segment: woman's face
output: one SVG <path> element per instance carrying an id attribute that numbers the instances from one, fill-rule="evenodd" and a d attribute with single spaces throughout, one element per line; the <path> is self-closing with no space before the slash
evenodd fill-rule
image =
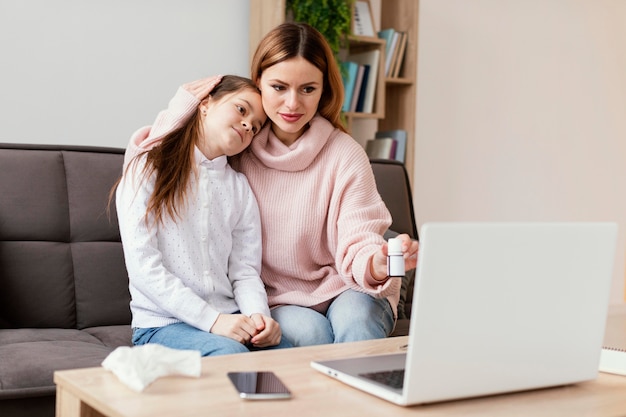
<path id="1" fill-rule="evenodd" d="M 247 88 L 224 96 L 217 100 L 212 97 L 203 100 L 200 105 L 204 137 L 200 137 L 199 148 L 207 158 L 212 159 L 223 155 L 231 156 L 239 153 L 249 146 L 254 135 L 259 132 L 267 118 L 263 110 L 260 93 Z"/>
<path id="2" fill-rule="evenodd" d="M 298 139 L 306 129 L 309 121 L 313 118 L 317 111 L 323 88 L 324 75 L 318 68 L 302 57 L 298 57 L 283 61 L 264 70 L 259 81 L 259 85 L 262 95 L 263 108 L 272 122 L 272 129 L 275 135 L 286 145 L 290 145 Z"/>

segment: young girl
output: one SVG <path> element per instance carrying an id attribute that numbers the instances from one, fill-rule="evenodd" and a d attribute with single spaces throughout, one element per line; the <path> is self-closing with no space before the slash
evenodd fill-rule
<path id="1" fill-rule="evenodd" d="M 116 192 L 116 204 L 129 279 L 134 344 L 157 343 L 173 348 L 199 350 L 203 356 L 234 353 L 272 346 L 289 347 L 281 338 L 280 326 L 271 317 L 263 284 L 260 278 L 261 260 L 261 227 L 257 203 L 244 175 L 236 172 L 228 165 L 227 158 L 244 150 L 266 122 L 258 89 L 248 78 L 225 76 L 185 85 L 181 94 L 195 95 L 200 100 L 195 109 L 176 121 L 162 119 L 168 112 L 161 112 L 155 125 L 167 124 L 171 127 L 164 136 L 155 129 L 147 140 L 159 139 L 158 145 L 126 161 L 123 176 Z M 175 110 L 181 103 L 172 100 L 169 106 Z"/>

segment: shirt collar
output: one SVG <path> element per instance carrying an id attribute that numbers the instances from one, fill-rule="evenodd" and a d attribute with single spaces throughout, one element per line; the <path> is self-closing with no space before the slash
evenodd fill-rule
<path id="1" fill-rule="evenodd" d="M 227 156 L 225 155 L 220 156 L 211 160 L 210 160 L 201 152 L 197 146 L 194 146 L 194 161 L 197 166 L 204 166 L 210 169 L 219 170 L 223 170 L 226 166 L 228 162 L 227 160 Z"/>

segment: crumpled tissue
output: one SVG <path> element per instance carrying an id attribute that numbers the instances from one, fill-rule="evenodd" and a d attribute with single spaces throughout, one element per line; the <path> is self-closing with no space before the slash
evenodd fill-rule
<path id="1" fill-rule="evenodd" d="M 157 344 L 147 344 L 133 347 L 118 347 L 106 357 L 102 363 L 103 367 L 113 372 L 121 382 L 137 392 L 141 392 L 157 378 L 168 375 L 179 375 L 199 377 L 201 373 L 201 356 L 199 351 L 173 349 Z"/>

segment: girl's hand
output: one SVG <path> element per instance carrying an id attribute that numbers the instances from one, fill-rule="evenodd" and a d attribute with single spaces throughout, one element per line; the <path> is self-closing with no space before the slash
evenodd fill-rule
<path id="1" fill-rule="evenodd" d="M 251 340 L 258 332 L 256 324 L 253 319 L 242 314 L 220 314 L 211 329 L 211 333 L 231 338 L 243 344 L 248 344 Z"/>
<path id="2" fill-rule="evenodd" d="M 377 252 L 375 252 L 371 259 L 370 272 L 374 280 L 382 282 L 387 280 L 387 264 L 388 246 L 386 241 Z M 418 242 L 413 240 L 406 234 L 402 234 L 395 237 L 402 240 L 402 250 L 405 266 L 405 272 L 415 268 L 417 264 Z"/>
<path id="3" fill-rule="evenodd" d="M 213 89 L 222 79 L 222 75 L 217 75 L 190 82 L 182 85 L 183 90 L 184 89 L 193 95 L 200 101 L 207 97 Z"/>
<path id="4" fill-rule="evenodd" d="M 252 337 L 251 342 L 255 347 L 265 347 L 278 345 L 281 341 L 282 333 L 279 324 L 270 317 L 257 313 L 250 316 L 257 324 L 257 329 L 259 333 Z"/>

